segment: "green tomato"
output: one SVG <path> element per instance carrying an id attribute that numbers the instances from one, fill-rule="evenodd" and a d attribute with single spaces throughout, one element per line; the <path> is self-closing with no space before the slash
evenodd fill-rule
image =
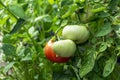
<path id="1" fill-rule="evenodd" d="M 74 41 L 78 44 L 80 43 L 84 43 L 89 37 L 89 32 L 86 27 L 87 26 L 81 25 L 68 25 L 64 27 L 62 32 L 63 38 L 68 39 L 70 39 Z"/>
<path id="2" fill-rule="evenodd" d="M 53 45 L 53 50 L 58 56 L 63 57 L 69 57 L 73 56 L 76 50 L 76 44 L 71 40 L 66 39 L 68 40 L 64 40 L 56 41 Z"/>

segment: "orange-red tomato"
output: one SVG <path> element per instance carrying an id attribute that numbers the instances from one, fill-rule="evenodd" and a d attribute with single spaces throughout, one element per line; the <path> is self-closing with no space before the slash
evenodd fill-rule
<path id="1" fill-rule="evenodd" d="M 44 49 L 45 56 L 48 57 L 46 58 L 53 62 L 59 63 L 63 63 L 69 61 L 70 57 L 61 57 L 56 55 L 56 52 L 55 54 L 52 48 L 52 46 L 54 42 L 53 40 L 49 40 Z"/>

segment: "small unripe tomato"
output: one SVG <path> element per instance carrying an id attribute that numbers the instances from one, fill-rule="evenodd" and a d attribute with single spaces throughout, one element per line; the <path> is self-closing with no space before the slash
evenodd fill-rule
<path id="1" fill-rule="evenodd" d="M 53 51 L 58 55 L 62 57 L 69 57 L 73 56 L 76 50 L 76 44 L 71 40 L 59 40 L 61 41 L 56 41 L 53 45 Z"/>
<path id="2" fill-rule="evenodd" d="M 87 40 L 89 37 L 89 32 L 87 28 L 85 27 L 87 26 L 81 25 L 68 25 L 64 27 L 62 31 L 63 38 L 67 39 L 71 39 L 71 40 L 75 41 L 75 43 L 79 44 L 80 43 L 84 43 L 86 40 L 87 42 Z"/>
<path id="3" fill-rule="evenodd" d="M 53 40 L 49 40 L 45 47 L 44 46 L 44 51 L 45 55 L 47 58 L 49 60 L 53 62 L 60 63 L 64 63 L 68 61 L 69 61 L 70 57 L 61 57 L 57 55 L 56 54 L 53 50 L 53 47 L 52 47 L 54 43 L 54 41 Z"/>

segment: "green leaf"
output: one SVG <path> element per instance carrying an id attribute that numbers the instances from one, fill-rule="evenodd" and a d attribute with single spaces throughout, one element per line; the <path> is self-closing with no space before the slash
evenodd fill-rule
<path id="1" fill-rule="evenodd" d="M 64 71 L 63 72 L 54 72 L 54 74 L 53 74 L 53 80 L 71 80 L 72 76 L 69 71 L 69 73 L 66 72 L 65 74 Z M 66 73 L 67 73 L 67 74 Z"/>
<path id="2" fill-rule="evenodd" d="M 72 5 L 71 5 L 67 12 L 63 15 L 62 14 L 62 18 L 65 18 L 71 15 L 71 13 L 72 13 L 76 10 L 77 6 L 78 5 L 74 4 Z"/>
<path id="3" fill-rule="evenodd" d="M 12 42 L 11 37 L 11 35 L 9 34 L 5 34 L 7 35 L 3 36 L 3 38 L 2 42 L 5 43 L 11 43 Z"/>
<path id="4" fill-rule="evenodd" d="M 86 1 L 84 0 L 78 0 L 82 3 Z"/>
<path id="5" fill-rule="evenodd" d="M 13 45 L 6 43 L 4 44 L 3 44 L 2 48 L 5 55 L 9 55 L 10 56 L 15 55 L 16 51 L 15 47 Z"/>
<path id="6" fill-rule="evenodd" d="M 45 19 L 46 20 L 45 18 L 49 19 L 46 21 L 49 22 L 51 21 L 51 16 L 47 15 L 41 15 L 43 16 L 39 16 L 35 18 L 34 22 L 37 22 Z"/>
<path id="7" fill-rule="evenodd" d="M 109 75 L 111 75 L 109 74 L 113 71 L 117 61 L 117 56 L 118 55 L 114 54 L 109 58 L 110 59 L 106 61 L 106 64 L 103 71 L 103 77 L 107 77 Z"/>
<path id="8" fill-rule="evenodd" d="M 26 49 L 25 46 L 21 45 L 19 45 L 16 50 L 16 53 L 18 57 L 23 58 L 24 57 L 24 53 Z"/>
<path id="9" fill-rule="evenodd" d="M 10 34 L 14 34 L 15 33 L 19 30 L 21 29 L 22 25 L 25 21 L 24 19 L 18 19 L 18 20 L 14 27 L 11 31 Z"/>
<path id="10" fill-rule="evenodd" d="M 90 10 L 95 13 L 103 11 L 107 8 L 105 7 L 100 7 L 98 8 Z"/>
<path id="11" fill-rule="evenodd" d="M 104 36 L 111 32 L 112 31 L 111 24 L 112 23 L 109 22 L 105 23 L 97 33 L 96 35 L 97 37 Z"/>
<path id="12" fill-rule="evenodd" d="M 106 12 L 101 12 L 99 15 L 99 17 L 103 18 L 111 16 L 110 15 L 110 14 Z"/>
<path id="13" fill-rule="evenodd" d="M 23 61 L 28 61 L 32 60 L 32 57 L 30 53 L 28 53 L 25 57 L 20 60 Z"/>
<path id="14" fill-rule="evenodd" d="M 63 20 L 60 26 L 66 26 L 68 22 L 68 20 Z"/>
<path id="15" fill-rule="evenodd" d="M 80 77 L 84 77 L 85 75 L 91 71 L 92 71 L 93 68 L 95 63 L 95 58 L 94 54 L 95 56 L 95 51 L 93 50 L 94 51 L 90 51 L 89 50 L 88 55 L 85 56 L 83 60 L 83 63 L 81 67 L 79 72 L 80 76 Z"/>
<path id="16" fill-rule="evenodd" d="M 99 74 L 92 72 L 91 74 L 90 72 L 89 79 L 90 80 L 104 80 Z"/>
<path id="17" fill-rule="evenodd" d="M 114 45 L 114 41 L 113 37 L 109 37 L 108 39 L 107 37 L 106 44 L 107 42 L 107 47 L 111 47 L 112 45 L 113 43 Z"/>
<path id="18" fill-rule="evenodd" d="M 16 51 L 17 56 L 22 60 L 20 61 L 25 61 L 32 60 L 32 53 L 33 53 L 30 47 L 22 46 L 24 45 L 19 45 L 16 50 Z"/>
<path id="19" fill-rule="evenodd" d="M 51 5 L 54 4 L 54 0 L 48 0 L 48 1 Z"/>
<path id="20" fill-rule="evenodd" d="M 114 70 L 107 78 L 107 80 L 120 80 L 120 73 L 119 75 L 120 68 L 120 64 L 118 63 L 116 63 Z"/>
<path id="21" fill-rule="evenodd" d="M 12 13 L 20 18 L 24 19 L 25 17 L 25 13 L 22 7 L 21 7 L 17 5 L 9 5 L 8 8 Z"/>
<path id="22" fill-rule="evenodd" d="M 71 68 L 72 68 L 74 72 L 77 77 L 78 80 L 81 80 L 79 75 L 78 72 L 79 71 L 77 67 L 71 66 Z"/>
<path id="23" fill-rule="evenodd" d="M 99 52 L 102 52 L 106 50 L 107 48 L 107 44 L 104 42 L 102 42 L 99 49 Z"/>
<path id="24" fill-rule="evenodd" d="M 119 4 L 119 2 L 120 0 L 111 0 L 109 4 L 110 11 L 112 11 L 116 9 L 118 4 Z"/>
<path id="25" fill-rule="evenodd" d="M 10 63 L 6 65 L 3 71 L 5 73 L 6 73 L 12 68 L 15 63 L 16 62 L 10 62 Z"/>

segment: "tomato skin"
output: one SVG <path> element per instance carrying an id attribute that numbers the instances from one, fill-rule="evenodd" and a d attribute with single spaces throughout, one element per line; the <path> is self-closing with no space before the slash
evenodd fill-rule
<path id="1" fill-rule="evenodd" d="M 56 52 L 55 54 L 52 48 L 52 46 L 54 42 L 53 40 L 49 40 L 44 49 L 45 56 L 48 57 L 46 58 L 53 62 L 60 63 L 64 63 L 68 61 L 69 61 L 70 57 L 61 57 L 56 55 Z"/>

